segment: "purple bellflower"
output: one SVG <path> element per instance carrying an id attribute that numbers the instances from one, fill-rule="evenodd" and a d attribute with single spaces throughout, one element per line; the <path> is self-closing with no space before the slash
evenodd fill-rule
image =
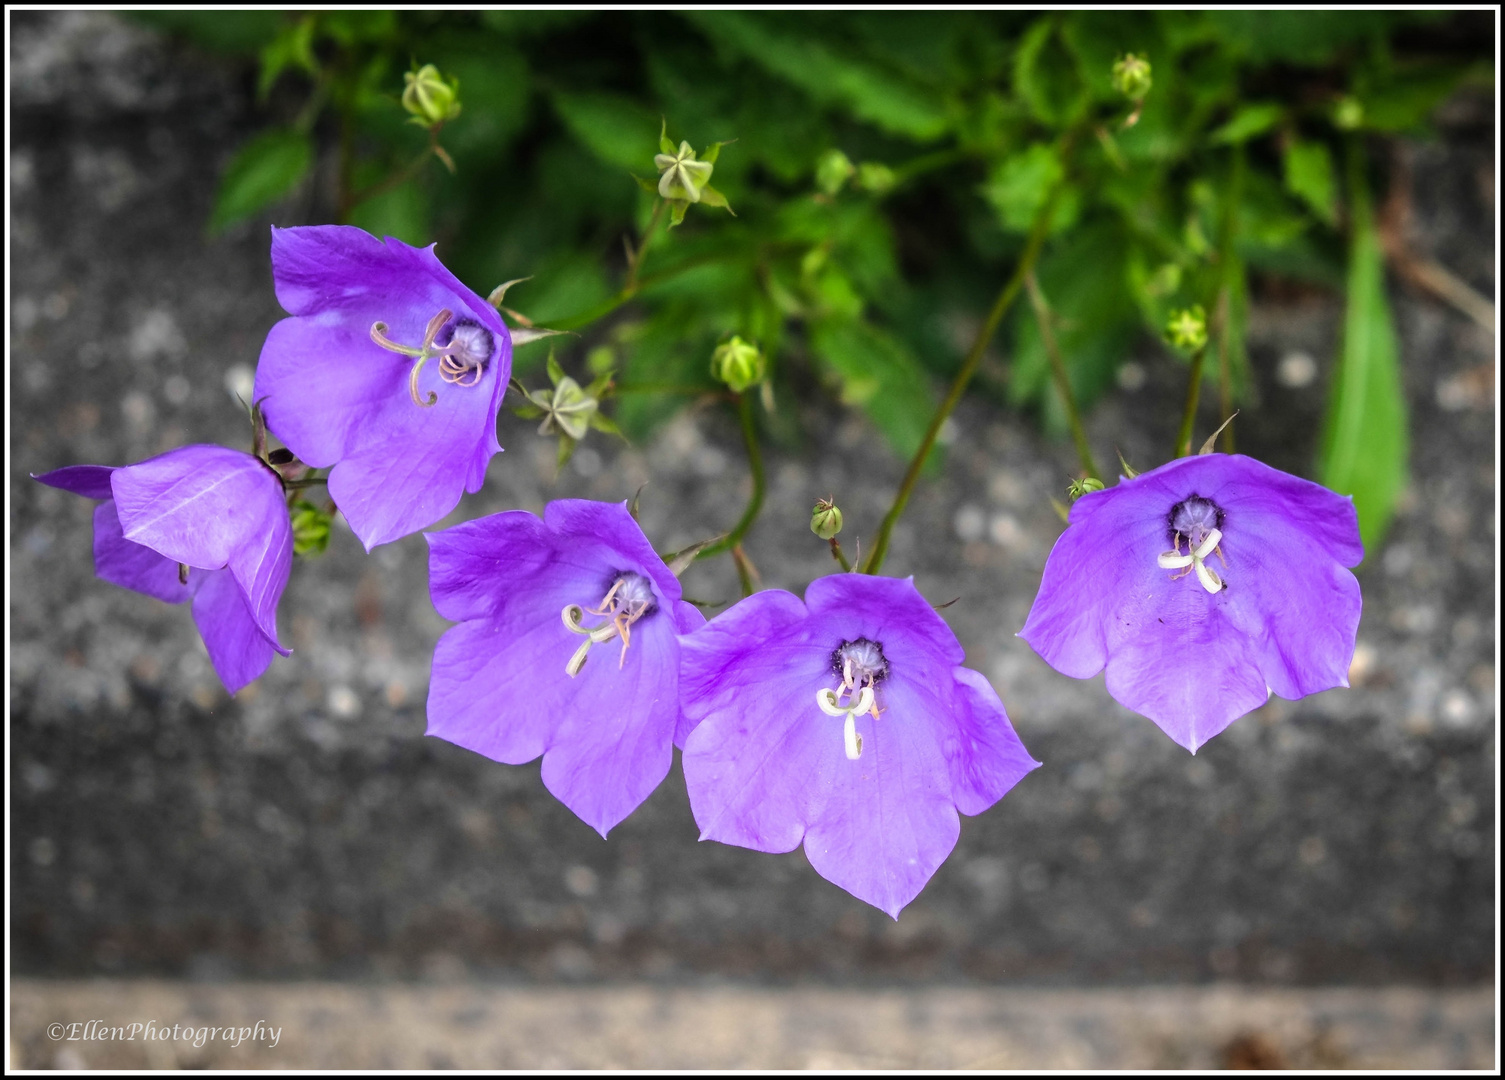
<path id="1" fill-rule="evenodd" d="M 1192 752 L 1275 693 L 1290 700 L 1347 683 L 1361 607 L 1360 588 L 1351 570 L 1363 557 L 1353 500 L 1240 455 L 1210 454 L 1186 457 L 1078 499 L 1046 563 L 1039 592 L 1020 635 L 1058 672 L 1085 679 L 1106 668 L 1106 688 L 1117 701 L 1153 720 L 1174 740 Z"/>
<path id="2" fill-rule="evenodd" d="M 218 446 L 193 444 L 128 467 L 85 465 L 64 468 L 33 477 L 44 484 L 103 501 L 95 510 L 93 551 L 98 578 L 173 604 L 191 600 L 193 617 L 219 677 L 231 694 L 263 674 L 274 654 L 291 655 L 276 638 L 276 608 L 290 573 L 294 542 L 280 480 L 271 468 L 246 453 Z"/>
<path id="3" fill-rule="evenodd" d="M 464 491 L 479 491 L 490 458 L 501 450 L 495 431 L 497 413 L 510 378 L 511 334 L 493 307 L 454 278 L 429 248 L 417 249 L 390 237 L 384 242 L 350 225 L 273 229 L 271 258 L 277 299 L 291 316 L 272 327 L 260 356 L 253 394 L 273 432 L 304 462 L 315 468 L 332 467 L 327 490 L 368 550 L 433 524 L 454 509 Z"/>
<path id="4" fill-rule="evenodd" d="M 682 599 L 679 584 L 623 504 L 567 499 L 548 503 L 542 520 L 525 510 L 499 513 L 426 535 L 430 545 L 430 590 L 439 614 L 460 624 L 445 633 L 436 646 L 427 705 L 428 733 L 507 764 L 523 764 L 543 755 L 542 780 L 551 793 L 603 836 L 641 804 L 669 772 L 673 745 L 682 745 L 687 729 L 680 707 L 680 638 L 704 623 L 703 615 Z"/>
<path id="5" fill-rule="evenodd" d="M 959 666 L 965 654 L 948 626 L 908 580 L 847 573 L 819 578 L 807 588 L 804 601 L 785 591 L 768 590 L 744 599 L 685 640 L 681 687 L 686 715 L 695 726 L 684 743 L 683 765 L 692 808 L 703 838 L 775 853 L 801 846 L 819 875 L 894 917 L 917 895 L 954 847 L 960 831 L 958 812 L 974 816 L 991 807 L 1037 764 L 1014 733 L 999 697 L 980 674 Z"/>

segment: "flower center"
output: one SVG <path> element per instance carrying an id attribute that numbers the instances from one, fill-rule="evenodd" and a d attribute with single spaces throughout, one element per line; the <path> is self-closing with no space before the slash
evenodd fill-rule
<path id="1" fill-rule="evenodd" d="M 828 716 L 844 718 L 843 732 L 846 758 L 857 761 L 862 751 L 862 737 L 856 733 L 855 716 L 869 712 L 875 721 L 881 713 L 876 703 L 876 684 L 888 676 L 888 664 L 879 644 L 864 637 L 851 641 L 845 641 L 831 653 L 832 673 L 842 679 L 836 688 L 822 688 L 816 695 L 818 707 Z"/>
<path id="2" fill-rule="evenodd" d="M 618 669 L 624 665 L 633 624 L 653 611 L 656 605 L 651 582 L 647 577 L 631 571 L 620 571 L 612 574 L 613 582 L 596 608 L 584 609 L 578 604 L 565 605 L 560 614 L 567 630 L 586 637 L 566 666 L 566 673 L 574 678 L 584 666 L 590 647 L 620 636 L 622 643 Z M 582 621 L 587 614 L 605 617 L 607 621 L 594 627 L 586 627 Z"/>
<path id="3" fill-rule="evenodd" d="M 473 387 L 480 381 L 495 350 L 495 341 L 491 331 L 472 319 L 463 317 L 456 319 L 447 308 L 434 315 L 427 325 L 422 345 L 418 347 L 406 346 L 387 337 L 388 325 L 380 321 L 373 323 L 370 332 L 371 340 L 383 349 L 409 357 L 415 361 L 410 374 L 410 395 L 415 404 L 425 407 L 434 405 L 438 396 L 430 390 L 425 398 L 420 397 L 418 386 L 419 373 L 429 359 L 438 357 L 441 377 L 445 382 L 464 387 Z"/>
<path id="4" fill-rule="evenodd" d="M 1209 593 L 1216 594 L 1226 587 L 1219 575 L 1206 564 L 1205 560 L 1215 552 L 1226 570 L 1226 562 L 1219 545 L 1223 535 L 1220 527 L 1224 517 L 1223 512 L 1213 501 L 1194 495 L 1173 506 L 1168 518 L 1168 527 L 1173 543 L 1173 551 L 1160 553 L 1156 561 L 1163 569 L 1178 569 L 1183 572 L 1172 576 L 1173 581 L 1194 572 L 1202 585 Z M 1184 538 L 1188 550 L 1183 554 L 1180 547 Z"/>

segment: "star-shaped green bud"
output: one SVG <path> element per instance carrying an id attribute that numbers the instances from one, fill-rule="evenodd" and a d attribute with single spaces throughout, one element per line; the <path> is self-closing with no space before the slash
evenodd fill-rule
<path id="1" fill-rule="evenodd" d="M 1114 89 L 1136 103 L 1142 101 L 1152 87 L 1151 66 L 1146 58 L 1130 53 L 1117 60 L 1112 69 L 1112 80 Z"/>
<path id="2" fill-rule="evenodd" d="M 685 200 L 689 202 L 699 202 L 702 197 L 702 192 L 713 171 L 713 164 L 705 161 L 697 161 L 695 152 L 687 141 L 682 141 L 677 152 L 656 154 L 654 161 L 661 174 L 657 190 L 662 197 L 669 200 Z"/>
<path id="3" fill-rule="evenodd" d="M 445 79 L 434 64 L 426 64 L 417 70 L 405 73 L 405 87 L 402 97 L 403 107 L 414 117 L 410 122 L 426 127 L 431 127 L 455 119 L 461 110 L 458 94 L 458 78 Z"/>
<path id="4" fill-rule="evenodd" d="M 766 371 L 766 362 L 764 356 L 755 344 L 745 342 L 738 335 L 719 346 L 713 353 L 710 372 L 714 378 L 725 384 L 735 392 L 740 393 L 763 381 Z"/>
<path id="5" fill-rule="evenodd" d="M 1188 309 L 1173 312 L 1166 326 L 1166 333 L 1173 345 L 1194 351 L 1199 350 L 1207 344 L 1207 330 L 1205 313 L 1201 305 L 1195 305 Z"/>

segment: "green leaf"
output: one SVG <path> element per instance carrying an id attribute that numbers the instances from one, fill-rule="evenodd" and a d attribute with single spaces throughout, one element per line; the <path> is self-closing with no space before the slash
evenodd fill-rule
<path id="1" fill-rule="evenodd" d="M 993 172 L 983 192 L 996 210 L 1003 225 L 1012 231 L 1026 233 L 1033 227 L 1035 217 L 1066 173 L 1056 148 L 1051 144 L 1037 143 L 1003 161 Z M 1054 233 L 1071 226 L 1080 212 L 1081 200 L 1075 188 L 1069 188 L 1062 195 L 1053 214 L 1050 232 Z"/>
<path id="2" fill-rule="evenodd" d="M 651 121 L 655 113 L 631 98 L 611 93 L 556 91 L 552 97 L 553 106 L 572 134 L 602 161 L 628 169 L 645 168 L 653 159 Z"/>
<path id="3" fill-rule="evenodd" d="M 306 15 L 295 22 L 284 24 L 274 40 L 262 48 L 260 55 L 261 69 L 258 81 L 257 98 L 263 102 L 283 71 L 294 66 L 312 75 L 317 71 L 317 64 L 312 49 L 315 21 L 313 15 Z"/>
<path id="4" fill-rule="evenodd" d="M 927 141 L 940 135 L 949 124 L 944 101 L 883 64 L 860 57 L 848 42 L 826 44 L 819 40 L 806 14 L 724 11 L 684 11 L 682 15 L 720 46 L 738 53 L 804 91 L 818 103 L 844 106 L 855 116 L 891 133 Z"/>
<path id="5" fill-rule="evenodd" d="M 1292 140 L 1287 145 L 1284 157 L 1284 180 L 1287 190 L 1301 198 L 1326 225 L 1336 224 L 1337 192 L 1331 153 L 1324 143 Z"/>
<path id="6" fill-rule="evenodd" d="M 1215 145 L 1225 145 L 1243 142 L 1269 131 L 1283 118 L 1285 110 L 1283 105 L 1276 103 L 1255 103 L 1241 106 L 1232 118 L 1209 136 L 1209 141 Z"/>
<path id="7" fill-rule="evenodd" d="M 909 459 L 917 450 L 930 420 L 934 400 L 927 376 L 918 361 L 904 343 L 885 330 L 861 320 L 840 318 L 818 321 L 809 327 L 810 345 L 815 356 L 840 378 L 842 402 L 864 408 L 901 458 Z"/>
<path id="8" fill-rule="evenodd" d="M 429 224 L 429 205 L 422 186 L 415 180 L 409 181 L 362 201 L 349 214 L 349 224 L 359 227 L 378 237 L 391 236 L 415 246 L 421 246 L 431 240 Z"/>
<path id="9" fill-rule="evenodd" d="M 235 155 L 222 177 L 209 224 L 210 233 L 218 233 L 230 225 L 250 217 L 292 191 L 308 173 L 312 160 L 312 144 L 306 135 L 286 128 L 274 128 L 255 137 Z"/>
<path id="10" fill-rule="evenodd" d="M 1384 258 L 1373 217 L 1359 149 L 1355 143 L 1350 152 L 1349 187 L 1352 223 L 1342 353 L 1326 417 L 1321 468 L 1322 482 L 1334 492 L 1353 496 L 1365 551 L 1372 554 L 1382 542 L 1397 500 L 1407 481 L 1408 425 L 1399 368 L 1399 348 L 1384 288 Z"/>
<path id="11" fill-rule="evenodd" d="M 590 415 L 589 422 L 590 427 L 601 432 L 625 438 L 621 430 L 615 422 L 598 410 Z"/>
<path id="12" fill-rule="evenodd" d="M 667 136 L 667 118 L 661 118 L 661 131 L 659 139 L 659 145 L 662 153 L 671 156 L 676 154 L 676 148 L 674 143 Z"/>
<path id="13" fill-rule="evenodd" d="M 1038 18 L 1025 33 L 1015 54 L 1014 87 L 1035 118 L 1043 123 L 1059 127 L 1070 123 L 1082 110 L 1089 100 L 1090 90 L 1081 80 L 1075 62 L 1055 33 L 1056 21 L 1052 16 Z"/>

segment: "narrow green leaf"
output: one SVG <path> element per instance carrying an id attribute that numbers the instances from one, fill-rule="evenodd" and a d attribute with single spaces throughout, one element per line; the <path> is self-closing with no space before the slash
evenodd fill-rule
<path id="1" fill-rule="evenodd" d="M 651 123 L 652 113 L 633 99 L 620 95 L 598 92 L 577 93 L 560 91 L 552 95 L 553 106 L 575 138 L 603 161 L 629 169 L 646 167 L 652 162 Z"/>
<path id="2" fill-rule="evenodd" d="M 1358 143 L 1350 147 L 1348 182 L 1352 222 L 1342 354 L 1326 416 L 1321 470 L 1322 482 L 1334 492 L 1353 495 L 1366 552 L 1374 552 L 1385 536 L 1396 502 L 1407 481 L 1408 427 L 1399 367 L 1398 344 L 1384 288 L 1384 259 L 1372 212 Z"/>
<path id="3" fill-rule="evenodd" d="M 1300 141 L 1292 139 L 1287 147 L 1284 157 L 1284 180 L 1287 190 L 1304 201 L 1322 221 L 1330 226 L 1336 223 L 1337 190 L 1331 155 L 1325 143 Z"/>
<path id="4" fill-rule="evenodd" d="M 312 146 L 308 137 L 290 129 L 274 128 L 255 137 L 236 154 L 222 176 L 209 224 L 210 233 L 218 233 L 230 225 L 250 217 L 289 193 L 303 180 L 312 163 Z"/>
<path id="5" fill-rule="evenodd" d="M 1218 145 L 1231 144 L 1245 141 L 1268 131 L 1278 123 L 1284 114 L 1284 106 L 1277 103 L 1258 103 L 1241 106 L 1230 120 L 1210 135 L 1209 142 Z"/>

